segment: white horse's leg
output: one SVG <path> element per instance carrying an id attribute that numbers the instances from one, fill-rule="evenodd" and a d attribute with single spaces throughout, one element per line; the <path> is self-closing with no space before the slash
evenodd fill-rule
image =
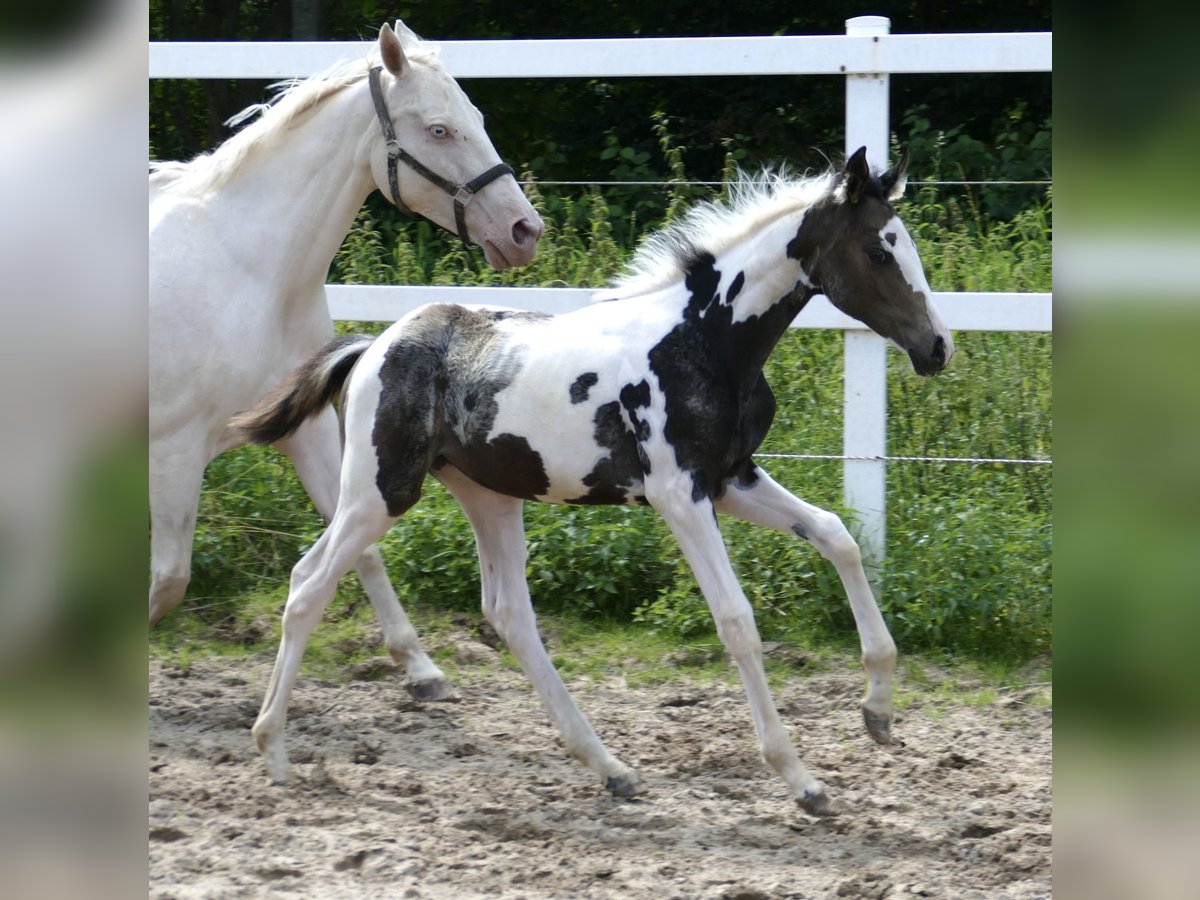
<path id="1" fill-rule="evenodd" d="M 832 815 L 838 812 L 821 783 L 813 777 L 802 763 L 780 718 L 768 685 L 763 662 L 761 642 L 750 605 L 733 572 L 716 520 L 712 503 L 706 499 L 693 503 L 690 479 L 677 479 L 677 483 L 654 490 L 651 480 L 647 481 L 647 497 L 675 534 L 712 612 L 719 636 L 738 668 L 744 684 L 764 759 L 785 780 L 798 804 L 812 815 Z"/>
<path id="2" fill-rule="evenodd" d="M 418 636 L 399 601 L 388 576 L 378 547 L 372 544 L 356 562 L 355 568 L 382 627 L 385 646 L 395 662 L 404 667 L 407 674 L 405 686 L 414 698 L 427 701 L 442 700 L 455 696 L 450 683 L 421 647 Z M 277 448 L 291 458 L 302 483 L 320 514 L 329 521 L 337 505 L 341 464 L 341 449 L 336 416 L 330 407 L 320 414 L 307 421 L 291 436 L 277 443 Z"/>
<path id="3" fill-rule="evenodd" d="M 387 515 L 382 499 L 376 496 L 360 503 L 340 504 L 329 527 L 318 541 L 293 569 L 289 594 L 283 618 L 282 637 L 277 657 L 259 715 L 252 729 L 253 736 L 263 755 L 271 782 L 287 782 L 291 775 L 284 739 L 288 701 L 308 639 L 335 593 L 338 582 L 350 569 L 365 549 L 381 537 L 396 519 Z"/>
<path id="4" fill-rule="evenodd" d="M 628 797 L 643 792 L 639 775 L 607 750 L 564 686 L 538 634 L 525 574 L 527 552 L 522 517 L 523 501 L 495 493 L 472 482 L 455 468 L 447 466 L 434 474 L 461 504 L 475 532 L 481 572 L 484 614 L 518 660 L 563 737 L 570 754 L 599 776 L 607 789 L 617 796 Z"/>
<path id="5" fill-rule="evenodd" d="M 153 625 L 178 605 L 185 595 L 190 576 L 193 542 L 204 470 L 208 460 L 202 435 L 193 438 L 157 442 L 151 445 L 149 467 L 151 530 L 151 586 L 149 596 L 149 625 Z"/>
<path id="6" fill-rule="evenodd" d="M 802 501 L 775 482 L 762 469 L 756 469 L 757 481 L 744 487 L 731 480 L 723 497 L 716 504 L 716 510 L 750 522 L 796 535 L 808 541 L 835 566 L 845 588 L 860 637 L 863 664 L 867 675 L 867 693 L 862 705 L 864 721 L 871 736 L 881 744 L 891 744 L 892 677 L 896 659 L 896 647 L 880 612 L 863 569 L 860 549 L 838 516 Z"/>

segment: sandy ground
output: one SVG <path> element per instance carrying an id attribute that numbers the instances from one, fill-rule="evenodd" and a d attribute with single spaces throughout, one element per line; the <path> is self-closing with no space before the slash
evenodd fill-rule
<path id="1" fill-rule="evenodd" d="M 879 748 L 866 737 L 857 708 L 863 679 L 856 669 L 797 674 L 775 696 L 807 764 L 850 809 L 838 819 L 810 819 L 790 801 L 784 785 L 760 760 L 740 686 L 684 682 L 632 687 L 620 679 L 571 685 L 578 701 L 612 751 L 639 770 L 651 791 L 636 800 L 613 799 L 567 754 L 522 674 L 495 665 L 495 650 L 465 636 L 459 645 L 458 704 L 412 703 L 389 667 L 360 665 L 344 685 L 301 676 L 291 703 L 288 744 L 299 779 L 287 788 L 269 786 L 250 734 L 272 660 L 195 660 L 186 671 L 150 662 L 149 891 L 151 898 L 236 897 L 387 898 L 727 898 L 731 900 L 842 897 L 1042 898 L 1051 896 L 1051 711 L 1033 700 L 1038 688 L 1003 693 L 984 708 L 915 699 L 895 723 L 904 748 Z"/>

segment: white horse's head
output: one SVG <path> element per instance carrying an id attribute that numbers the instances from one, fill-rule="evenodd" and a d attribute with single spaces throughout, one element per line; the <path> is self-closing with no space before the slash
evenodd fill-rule
<path id="1" fill-rule="evenodd" d="M 379 32 L 378 47 L 383 67 L 391 77 L 381 74 L 381 89 L 399 148 L 417 164 L 397 162 L 395 176 L 402 205 L 452 232 L 461 233 L 452 190 L 419 171 L 422 166 L 453 186 L 465 186 L 502 163 L 484 127 L 483 116 L 438 62 L 436 53 L 398 19 L 395 30 L 385 23 Z M 459 192 L 460 215 L 472 242 L 481 246 L 490 265 L 498 270 L 531 261 L 545 226 L 513 178 L 504 176 L 488 181 L 473 194 Z M 376 128 L 371 135 L 370 167 L 377 187 L 386 197 L 392 197 L 387 145 Z"/>

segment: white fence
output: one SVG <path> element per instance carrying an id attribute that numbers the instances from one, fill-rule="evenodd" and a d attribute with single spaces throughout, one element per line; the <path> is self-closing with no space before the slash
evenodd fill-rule
<path id="1" fill-rule="evenodd" d="M 865 16 L 847 20 L 846 35 L 814 36 L 544 40 L 439 41 L 443 65 L 454 78 L 496 78 L 649 77 L 739 75 L 846 75 L 846 153 L 866 144 L 871 165 L 885 166 L 889 135 L 888 101 L 890 74 L 1048 72 L 1053 68 L 1051 33 L 892 35 L 887 17 Z M 844 409 L 845 505 L 856 512 L 865 557 L 881 561 L 885 548 L 886 342 L 818 297 L 802 312 L 792 327 L 841 329 L 845 334 Z M 367 54 L 370 42 L 174 42 L 149 44 L 149 78 L 284 78 L 310 75 L 340 60 Z M 585 305 L 590 292 L 584 289 L 329 285 L 329 305 L 334 319 L 390 321 L 427 302 L 485 303 L 561 313 Z M 934 299 L 949 327 L 956 330 L 1051 331 L 1051 294 L 935 293 Z"/>

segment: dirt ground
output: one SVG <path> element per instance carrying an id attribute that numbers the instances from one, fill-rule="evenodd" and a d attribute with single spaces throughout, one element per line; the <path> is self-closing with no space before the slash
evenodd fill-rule
<path id="1" fill-rule="evenodd" d="M 775 696 L 806 763 L 850 809 L 838 819 L 813 819 L 802 813 L 758 756 L 747 706 L 739 685 L 683 682 L 631 687 L 623 679 L 570 685 L 610 750 L 638 769 L 651 790 L 637 800 L 616 800 L 568 756 L 523 675 L 496 665 L 495 650 L 464 638 L 459 649 L 458 704 L 417 704 L 408 699 L 398 672 L 362 664 L 345 685 L 300 676 L 291 706 L 287 742 L 299 779 L 287 788 L 269 786 L 250 734 L 272 660 L 196 660 L 185 671 L 155 660 L 150 663 L 149 892 L 151 898 L 300 897 L 325 898 L 727 898 L 731 900 L 843 897 L 1043 898 L 1051 895 L 1051 711 L 1031 699 L 1040 688 L 1005 692 L 986 707 L 916 699 L 901 713 L 894 728 L 906 746 L 881 749 L 866 736 L 857 708 L 863 678 L 856 668 L 797 674 Z"/>

